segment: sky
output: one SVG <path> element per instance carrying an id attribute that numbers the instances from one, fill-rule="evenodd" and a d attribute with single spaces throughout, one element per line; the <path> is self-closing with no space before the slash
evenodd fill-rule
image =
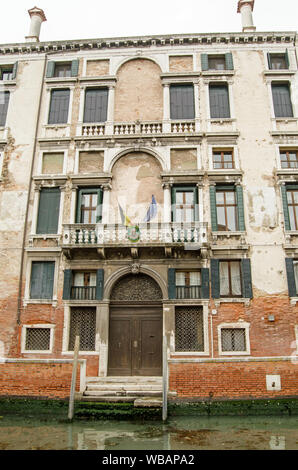
<path id="1" fill-rule="evenodd" d="M 107 38 L 129 36 L 169 34 L 188 34 L 214 32 L 238 32 L 242 31 L 241 20 L 241 15 L 236 13 L 238 0 L 99 0 L 12 0 L 6 1 L 2 0 L 0 11 L 0 44 L 19 42 L 24 42 L 24 37 L 29 33 L 30 19 L 27 10 L 35 6 L 43 9 L 48 20 L 43 23 L 40 36 L 41 41 L 95 38 Z M 298 31 L 298 0 L 255 0 L 255 4 L 253 16 L 257 31 L 263 32 L 270 31 Z"/>

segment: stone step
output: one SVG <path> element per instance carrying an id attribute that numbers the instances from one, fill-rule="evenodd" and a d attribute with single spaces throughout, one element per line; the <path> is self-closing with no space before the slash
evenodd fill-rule
<path id="1" fill-rule="evenodd" d="M 86 390 L 83 394 L 83 396 L 92 396 L 96 397 L 113 396 L 136 396 L 134 397 L 143 396 L 161 396 L 163 392 L 159 391 L 149 391 L 135 390 L 123 391 L 123 392 L 115 390 L 113 391 L 109 390 L 103 391 L 90 391 Z"/>
<path id="2" fill-rule="evenodd" d="M 86 388 L 87 391 L 128 391 L 132 390 L 145 391 L 151 391 L 153 390 L 157 391 L 161 391 L 162 387 L 158 384 L 140 384 L 136 383 L 122 384 L 124 383 L 118 384 L 111 384 L 103 383 L 101 384 L 88 384 Z"/>
<path id="3" fill-rule="evenodd" d="M 138 377 L 134 376 L 130 376 L 126 377 L 124 376 L 118 377 L 115 376 L 111 377 L 87 377 L 86 380 L 86 384 L 93 383 L 146 383 L 158 383 L 162 384 L 162 377 L 152 376 L 154 377 L 148 376 L 149 377 L 142 376 Z"/>
<path id="4" fill-rule="evenodd" d="M 148 396 L 140 398 L 139 398 L 134 401 L 134 407 L 160 407 L 160 409 L 163 405 L 163 401 L 162 398 L 146 397 Z"/>

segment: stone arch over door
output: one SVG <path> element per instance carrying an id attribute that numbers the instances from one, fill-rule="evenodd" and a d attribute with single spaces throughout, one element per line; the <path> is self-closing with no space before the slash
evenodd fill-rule
<path id="1" fill-rule="evenodd" d="M 135 274 L 130 272 L 119 278 L 113 285 L 110 296 L 109 335 L 108 375 L 117 376 L 162 376 L 162 338 L 163 326 L 162 303 L 163 293 L 158 283 L 147 274 L 139 272 Z"/>

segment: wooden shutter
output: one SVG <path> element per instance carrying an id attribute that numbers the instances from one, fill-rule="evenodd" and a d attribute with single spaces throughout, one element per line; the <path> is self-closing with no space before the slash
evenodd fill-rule
<path id="1" fill-rule="evenodd" d="M 289 297 L 296 297 L 297 295 L 297 289 L 295 279 L 294 267 L 293 260 L 292 258 L 287 258 L 285 259 L 286 265 L 287 279 L 288 283 L 288 287 Z"/>
<path id="2" fill-rule="evenodd" d="M 219 267 L 219 260 L 217 259 L 212 259 L 210 260 L 211 266 L 211 296 L 216 299 L 220 298 L 220 286 Z"/>
<path id="3" fill-rule="evenodd" d="M 42 288 L 42 277 L 43 269 L 42 264 L 44 263 L 38 262 L 32 262 L 31 272 L 30 289 L 30 298 L 33 299 L 39 299 L 41 294 Z"/>
<path id="4" fill-rule="evenodd" d="M 275 117 L 293 117 L 293 111 L 291 101 L 290 93 L 290 89 L 288 84 L 272 84 L 272 89 Z"/>
<path id="5" fill-rule="evenodd" d="M 102 269 L 98 269 L 96 272 L 96 300 L 102 300 L 103 296 L 104 284 L 104 270 Z"/>
<path id="6" fill-rule="evenodd" d="M 12 80 L 15 80 L 17 75 L 18 66 L 18 62 L 15 62 L 13 67 L 12 76 Z"/>
<path id="7" fill-rule="evenodd" d="M 10 96 L 10 92 L 8 91 L 3 91 L 5 92 L 0 92 L 0 126 L 5 126 L 6 122 L 8 108 Z"/>
<path id="8" fill-rule="evenodd" d="M 209 91 L 210 113 L 210 118 L 230 118 L 229 96 L 228 91 L 228 87 L 225 85 L 209 85 Z"/>
<path id="9" fill-rule="evenodd" d="M 71 76 L 74 77 L 78 76 L 79 66 L 79 60 L 77 59 L 75 60 L 73 60 L 71 64 Z"/>
<path id="10" fill-rule="evenodd" d="M 213 185 L 209 187 L 210 193 L 210 205 L 211 219 L 211 223 L 212 231 L 216 231 L 218 230 L 217 223 L 217 219 L 216 200 L 216 187 Z"/>
<path id="11" fill-rule="evenodd" d="M 202 268 L 201 271 L 201 297 L 204 299 L 209 299 L 210 295 L 209 290 L 209 269 L 207 268 Z"/>
<path id="12" fill-rule="evenodd" d="M 52 299 L 53 293 L 54 274 L 55 266 L 55 262 L 32 262 L 31 276 L 30 291 L 30 299 Z"/>
<path id="13" fill-rule="evenodd" d="M 226 53 L 225 56 L 225 60 L 226 70 L 234 70 L 233 60 L 233 56 L 231 52 L 230 53 Z"/>
<path id="14" fill-rule="evenodd" d="M 208 58 L 208 54 L 201 54 L 201 67 L 202 71 L 207 71 L 209 69 Z"/>
<path id="15" fill-rule="evenodd" d="M 237 208 L 238 214 L 238 230 L 241 231 L 245 231 L 244 211 L 243 196 L 243 189 L 240 185 L 236 185 Z"/>
<path id="16" fill-rule="evenodd" d="M 269 53 L 267 53 L 268 67 L 270 69 L 272 69 L 271 56 L 271 54 Z"/>
<path id="17" fill-rule="evenodd" d="M 170 109 L 171 119 L 177 120 L 184 119 L 194 119 L 195 115 L 194 102 L 194 96 L 193 85 L 172 85 L 170 88 Z"/>
<path id="18" fill-rule="evenodd" d="M 290 67 L 290 65 L 289 56 L 288 49 L 286 49 L 285 56 L 285 60 L 287 69 L 291 68 Z"/>
<path id="19" fill-rule="evenodd" d="M 288 208 L 287 195 L 287 190 L 285 185 L 281 185 L 281 189 L 282 201 L 284 217 L 284 224 L 285 230 L 291 230 L 290 223 L 289 212 Z"/>
<path id="20" fill-rule="evenodd" d="M 176 270 L 173 268 L 169 268 L 168 271 L 168 295 L 169 299 L 175 299 L 176 297 Z"/>
<path id="21" fill-rule="evenodd" d="M 84 122 L 95 122 L 93 123 L 105 122 L 107 119 L 108 94 L 108 88 L 99 88 L 97 89 L 87 89 L 85 93 L 84 118 L 83 117 Z"/>
<path id="22" fill-rule="evenodd" d="M 58 230 L 58 226 L 60 203 L 60 188 L 43 188 L 40 193 L 39 207 L 38 214 L 37 229 L 36 234 L 56 234 Z"/>
<path id="23" fill-rule="evenodd" d="M 72 278 L 73 278 L 72 274 L 72 270 L 68 269 L 64 270 L 64 276 L 63 295 L 63 300 L 70 300 L 71 296 Z"/>
<path id="24" fill-rule="evenodd" d="M 41 298 L 50 299 L 54 298 L 53 297 L 53 293 L 54 277 L 55 263 L 53 262 L 45 262 L 44 265 L 43 285 L 42 296 Z"/>
<path id="25" fill-rule="evenodd" d="M 51 78 L 54 76 L 55 66 L 55 62 L 53 61 L 49 61 L 47 65 L 46 78 Z"/>
<path id="26" fill-rule="evenodd" d="M 63 124 L 67 123 L 69 110 L 70 90 L 68 89 L 61 89 L 59 90 L 53 90 L 52 89 L 48 124 Z"/>
<path id="27" fill-rule="evenodd" d="M 243 294 L 242 294 L 244 298 L 251 298 L 253 297 L 252 290 L 251 269 L 251 264 L 250 259 L 245 258 L 241 260 L 242 281 L 242 290 Z"/>

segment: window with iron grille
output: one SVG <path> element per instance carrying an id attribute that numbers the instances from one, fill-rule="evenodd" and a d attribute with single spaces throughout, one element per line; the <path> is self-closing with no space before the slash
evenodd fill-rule
<path id="1" fill-rule="evenodd" d="M 50 349 L 51 328 L 35 328 L 26 328 L 25 350 L 30 351 L 49 351 Z"/>
<path id="2" fill-rule="evenodd" d="M 75 340 L 76 336 L 80 336 L 80 351 L 95 351 L 95 345 L 96 323 L 96 308 L 80 307 L 73 307 L 71 310 L 70 322 L 69 343 L 69 351 L 75 350 L 74 349 Z"/>
<path id="3" fill-rule="evenodd" d="M 59 89 L 57 90 L 52 90 L 51 94 L 51 98 L 49 115 L 49 119 L 48 124 L 64 124 L 68 122 L 69 105 L 70 95 L 70 89 Z"/>
<path id="4" fill-rule="evenodd" d="M 222 352 L 243 352 L 247 351 L 246 338 L 246 333 L 245 328 L 221 328 L 221 348 Z"/>
<path id="5" fill-rule="evenodd" d="M 214 169 L 233 169 L 234 167 L 233 152 L 232 150 L 222 151 L 218 150 L 214 150 L 213 153 L 213 165 Z"/>
<path id="6" fill-rule="evenodd" d="M 203 313 L 202 308 L 198 307 L 186 306 L 184 307 L 176 307 L 175 312 L 175 348 L 176 352 L 204 352 L 204 336 Z"/>
<path id="7" fill-rule="evenodd" d="M 298 167 L 298 151 L 296 150 L 289 150 L 287 151 L 280 151 L 280 154 L 281 168 L 290 168 L 297 169 Z"/>

